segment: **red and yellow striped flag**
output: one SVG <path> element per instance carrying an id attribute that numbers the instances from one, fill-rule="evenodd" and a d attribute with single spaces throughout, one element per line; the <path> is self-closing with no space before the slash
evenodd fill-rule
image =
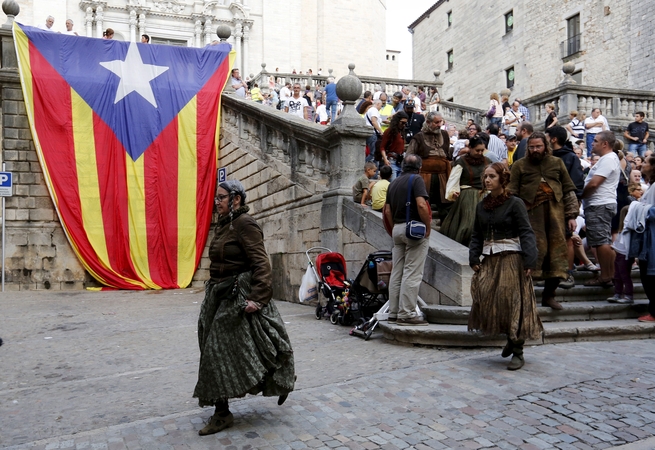
<path id="1" fill-rule="evenodd" d="M 155 289 L 182 288 L 190 284 L 205 245 L 210 224 L 216 180 L 216 166 L 219 131 L 220 94 L 227 80 L 234 57 L 227 43 L 201 49 L 123 42 L 58 34 L 14 23 L 14 33 L 24 97 L 35 146 L 48 188 L 64 230 L 81 263 L 103 285 L 123 289 Z"/>

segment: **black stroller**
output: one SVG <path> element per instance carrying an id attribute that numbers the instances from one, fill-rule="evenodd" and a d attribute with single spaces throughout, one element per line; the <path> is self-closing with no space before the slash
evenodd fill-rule
<path id="1" fill-rule="evenodd" d="M 364 264 L 352 285 L 350 294 L 352 299 L 350 310 L 356 325 L 350 332 L 351 335 L 362 337 L 367 341 L 377 325 L 375 314 L 387 303 L 389 294 L 388 287 L 392 266 L 392 253 L 386 249 L 369 254 Z"/>

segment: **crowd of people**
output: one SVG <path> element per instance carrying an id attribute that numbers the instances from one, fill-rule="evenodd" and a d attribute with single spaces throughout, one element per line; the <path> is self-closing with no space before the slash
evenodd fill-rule
<path id="1" fill-rule="evenodd" d="M 44 31 L 52 32 L 56 32 L 53 27 L 55 20 L 54 16 L 47 16 L 45 23 L 39 24 L 37 28 Z M 66 31 L 60 33 L 69 35 L 80 36 L 77 32 L 73 30 L 74 24 L 73 19 L 67 19 L 65 23 Z M 102 38 L 108 40 L 113 40 L 115 32 L 112 28 L 108 28 L 104 30 L 103 29 Z M 142 34 L 140 42 L 146 44 L 150 43 L 150 36 L 147 34 Z"/>
<path id="2" fill-rule="evenodd" d="M 429 232 L 433 217 L 441 218 L 439 232 L 469 247 L 471 266 L 475 272 L 471 288 L 473 300 L 469 328 L 491 334 L 505 333 L 509 337 L 502 356 L 514 356 L 508 368 L 514 370 L 523 366 L 523 343 L 541 333 L 533 284 L 543 286 L 540 305 L 557 310 L 564 308 L 556 299 L 557 288 L 574 288 L 576 273 L 589 270 L 595 275 L 583 284 L 609 290 L 608 302 L 630 304 L 634 302 L 631 272 L 637 269 L 649 300 L 648 313 L 638 318 L 643 322 L 655 322 L 655 208 L 655 188 L 649 188 L 655 177 L 655 156 L 648 146 L 649 131 L 644 112 L 636 112 L 635 119 L 622 134 L 628 146 L 614 134 L 600 108 L 594 108 L 589 117 L 571 110 L 569 123 L 560 123 L 553 104 L 546 105 L 547 116 L 540 133 L 529 121 L 529 111 L 518 98 L 510 104 L 508 98 L 491 95 L 486 129 L 470 120 L 462 131 L 446 123 L 440 111 L 416 112 L 424 103 L 398 91 L 386 102 L 366 96 L 358 106 L 375 130 L 367 141 L 365 173 L 353 188 L 354 200 L 367 208 L 376 192 L 375 210 L 380 210 L 380 192 L 387 192 L 383 214 L 394 243 L 394 272 L 390 284 L 390 318 L 399 325 L 423 325 L 427 323 L 414 310 L 416 303 L 409 300 L 404 292 L 416 293 L 423 273 L 416 267 L 426 250 L 405 235 L 405 227 L 410 220 L 423 222 Z M 376 191 L 377 178 L 384 168 L 385 184 Z M 410 181 L 408 177 L 414 172 L 418 176 Z M 405 215 L 406 204 L 412 205 Z"/>
<path id="3" fill-rule="evenodd" d="M 325 86 L 317 85 L 313 87 L 309 85 L 302 86 L 299 82 L 292 83 L 274 75 L 270 75 L 265 87 L 253 80 L 242 78 L 239 68 L 232 69 L 230 84 L 238 96 L 290 113 L 310 122 L 328 125 L 336 119 L 343 109 L 343 105 L 336 92 L 336 83 L 334 77 L 328 77 Z M 429 111 L 436 111 L 440 98 L 438 91 L 432 88 L 406 86 L 390 97 L 384 91 L 381 85 L 376 85 L 373 92 L 367 90 L 356 106 L 357 111 L 375 131 L 376 137 L 381 138 L 383 133 L 391 124 L 391 117 L 398 112 L 404 110 L 405 105 L 410 103 L 414 106 L 410 115 L 415 112 L 419 118 Z M 313 70 L 309 69 L 306 74 L 311 75 Z M 371 139 L 370 145 L 375 144 L 375 139 Z M 393 176 L 399 172 L 399 166 Z M 415 131 L 420 131 L 420 126 Z"/>

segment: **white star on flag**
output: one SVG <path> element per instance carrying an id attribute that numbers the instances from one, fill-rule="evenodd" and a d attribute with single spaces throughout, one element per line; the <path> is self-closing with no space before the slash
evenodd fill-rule
<path id="1" fill-rule="evenodd" d="M 150 83 L 150 81 L 167 71 L 170 67 L 144 64 L 139 52 L 136 43 L 132 42 L 129 47 L 125 61 L 115 60 L 107 62 L 101 62 L 100 65 L 109 70 L 121 78 L 121 80 L 117 90 L 114 105 L 122 99 L 132 92 L 136 92 L 156 108 L 158 107 Z"/>

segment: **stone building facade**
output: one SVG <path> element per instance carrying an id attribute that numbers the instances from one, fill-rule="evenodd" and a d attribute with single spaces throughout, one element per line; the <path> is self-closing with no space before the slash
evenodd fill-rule
<path id="1" fill-rule="evenodd" d="M 455 2 L 440 0 L 408 27 L 413 34 L 413 67 L 415 78 L 428 77 L 436 67 L 441 70 L 444 83 L 442 98 L 451 99 L 457 103 L 482 108 L 487 106 L 490 93 L 512 88 L 512 97 L 527 98 L 551 89 L 563 80 L 562 64 L 569 61 L 575 64 L 574 80 L 585 85 L 613 88 L 655 90 L 655 79 L 651 61 L 655 53 L 655 31 L 650 20 L 655 14 L 655 1 L 611 0 L 544 0 L 536 2 L 524 0 L 462 0 Z"/>
<path id="2" fill-rule="evenodd" d="M 110 0 L 16 0 L 22 10 L 16 20 L 27 25 L 43 24 L 49 14 L 55 17 L 54 31 L 66 31 L 65 22 L 68 17 L 74 21 L 74 30 L 84 36 L 102 37 L 102 31 L 108 27 L 115 30 L 115 39 L 137 41 L 144 32 L 152 37 L 153 42 L 200 47 L 216 39 L 215 31 L 218 25 L 227 23 L 232 29 L 232 35 L 229 39 L 237 53 L 236 67 L 241 69 L 242 74 L 259 73 L 261 63 L 266 62 L 271 73 L 276 66 L 282 72 L 290 73 L 293 69 L 305 72 L 311 68 L 315 74 L 321 67 L 326 74 L 328 68 L 333 68 L 336 76 L 346 75 L 344 60 L 355 62 L 361 73 L 373 76 L 384 76 L 386 48 L 386 4 L 384 0 Z M 367 39 L 352 39 L 351 31 Z M 0 13 L 0 21 L 5 22 L 4 14 Z"/>

